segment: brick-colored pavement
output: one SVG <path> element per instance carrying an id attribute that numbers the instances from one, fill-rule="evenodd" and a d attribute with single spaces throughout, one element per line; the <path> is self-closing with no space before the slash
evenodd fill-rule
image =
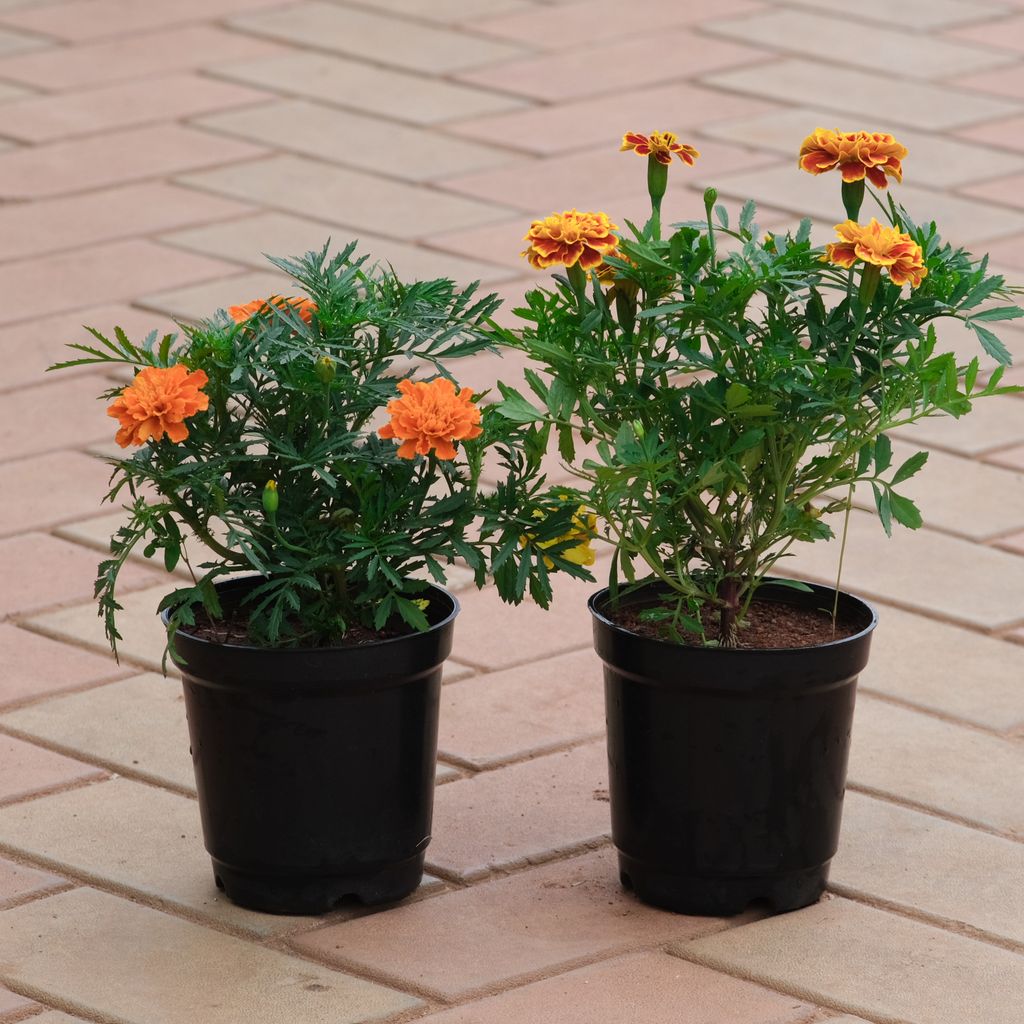
<path id="1" fill-rule="evenodd" d="M 846 585 L 880 602 L 882 619 L 859 705 L 843 838 L 830 893 L 818 907 L 771 920 L 683 918 L 644 907 L 618 888 L 609 841 L 600 681 L 584 601 L 590 586 L 560 579 L 555 612 L 502 606 L 493 592 L 460 591 L 464 607 L 444 695 L 435 837 L 422 893 L 398 908 L 309 919 L 259 916 L 219 897 L 202 847 L 178 684 L 156 676 L 163 636 L 152 613 L 168 582 L 141 559 L 126 577 L 123 662 L 109 660 L 89 596 L 93 566 L 112 525 L 99 500 L 106 472 L 90 456 L 110 450 L 95 370 L 48 379 L 41 373 L 85 323 L 142 332 L 274 290 L 280 280 L 258 253 L 289 253 L 355 236 L 404 274 L 477 278 L 514 299 L 531 277 L 516 253 L 528 219 L 566 205 L 605 209 L 615 218 L 643 216 L 643 172 L 616 148 L 623 130 L 674 129 L 705 152 L 694 171 L 673 170 L 665 215 L 679 220 L 701 212 L 700 190 L 712 181 L 730 201 L 755 196 L 766 228 L 812 214 L 825 229 L 839 217 L 834 181 L 796 173 L 794 147 L 816 125 L 895 131 L 911 148 L 901 197 L 916 215 L 936 215 L 954 239 L 992 249 L 994 264 L 1024 277 L 1024 0 L 306 0 L 0 0 L 0 701 L 0 1023 L 309 1024 L 421 1019 L 432 1024 L 857 1024 L 1021 1024 L 1024 982 L 1024 399 L 995 399 L 962 424 L 927 422 L 897 439 L 936 451 L 914 488 L 924 504 L 926 528 L 888 543 L 867 514 L 853 515 Z M 521 373 L 521 363 L 482 355 L 459 371 L 476 388 Z M 797 557 L 807 577 L 830 580 L 837 551 L 818 545 Z M 942 340 L 966 354 L 973 343 L 947 330 Z M 1011 348 L 1024 353 L 1023 334 L 1007 329 Z"/>

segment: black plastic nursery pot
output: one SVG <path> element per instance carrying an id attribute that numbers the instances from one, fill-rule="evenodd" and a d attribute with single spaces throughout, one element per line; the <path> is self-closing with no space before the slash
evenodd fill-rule
<path id="1" fill-rule="evenodd" d="M 877 615 L 869 605 L 846 593 L 839 594 L 839 617 L 858 626 L 854 635 L 814 647 L 758 650 L 691 647 L 640 636 L 615 624 L 606 615 L 610 594 L 606 588 L 590 598 L 596 650 L 604 665 L 612 828 L 623 883 L 645 902 L 679 912 L 704 915 L 734 915 L 758 899 L 780 913 L 815 903 L 826 887 L 830 862 L 837 850 L 858 673 L 866 666 Z M 760 599 L 831 610 L 836 591 L 815 585 L 809 593 L 767 583 L 757 592 Z M 640 590 L 626 600 L 641 602 L 651 594 Z"/>
<path id="2" fill-rule="evenodd" d="M 174 647 L 186 663 L 181 669 L 203 832 L 218 887 L 236 904 L 272 913 L 313 914 L 325 912 L 349 896 L 368 904 L 396 901 L 414 891 L 421 881 L 426 847 L 431 839 L 440 686 L 443 663 L 450 652 L 458 601 L 438 586 L 427 591 L 429 631 L 353 647 L 272 649 L 216 643 L 179 631 Z M 217 586 L 225 610 L 240 599 L 253 580 L 240 578 Z"/>

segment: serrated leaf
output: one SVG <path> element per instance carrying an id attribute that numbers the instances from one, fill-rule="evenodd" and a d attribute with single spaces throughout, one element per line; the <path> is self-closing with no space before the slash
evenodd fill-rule
<path id="1" fill-rule="evenodd" d="M 927 461 L 930 453 L 926 451 L 920 451 L 908 458 L 897 470 L 891 480 L 891 485 L 897 485 L 912 477 L 924 466 Z"/>
<path id="2" fill-rule="evenodd" d="M 920 511 L 912 500 L 903 496 L 890 492 L 889 497 L 889 502 L 893 518 L 903 525 L 911 529 L 917 529 L 921 527 L 923 520 Z"/>
<path id="3" fill-rule="evenodd" d="M 876 474 L 881 474 L 891 465 L 892 459 L 892 446 L 885 434 L 881 434 L 876 438 L 874 452 L 874 465 Z"/>

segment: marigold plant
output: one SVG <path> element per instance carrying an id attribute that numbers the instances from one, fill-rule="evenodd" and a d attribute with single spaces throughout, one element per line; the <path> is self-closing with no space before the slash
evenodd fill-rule
<path id="1" fill-rule="evenodd" d="M 944 242 L 933 223 L 917 224 L 883 187 L 902 178 L 906 149 L 889 134 L 817 130 L 800 148 L 800 167 L 814 174 L 836 170 L 848 219 L 837 226 L 838 240 L 822 249 L 811 244 L 809 220 L 792 232 L 762 235 L 750 201 L 734 222 L 711 188 L 705 194 L 706 219 L 661 229 L 661 207 L 669 175 L 687 171 L 648 145 L 649 221 L 608 244 L 588 278 L 572 271 L 527 294 L 519 330 L 504 330 L 503 341 L 531 357 L 527 394 L 502 385 L 501 415 L 543 433 L 555 431 L 561 456 L 578 480 L 577 493 L 608 549 L 612 606 L 643 588 L 659 600 L 644 613 L 668 639 L 729 645 L 740 644 L 745 615 L 759 587 L 798 541 L 820 541 L 833 535 L 828 513 L 849 513 L 856 485 L 871 489 L 883 528 L 921 526 L 921 513 L 901 488 L 927 461 L 922 451 L 895 465 L 889 434 L 928 416 L 967 414 L 976 399 L 1011 391 L 999 382 L 1010 355 L 991 327 L 1022 315 L 1003 279 L 964 249 Z M 966 325 L 999 367 L 985 380 L 978 357 L 965 360 L 941 349 L 935 325 L 944 319 Z M 880 219 L 860 220 L 864 199 L 876 205 Z M 627 133 L 625 148 L 642 153 L 639 133 Z"/>
<path id="2" fill-rule="evenodd" d="M 408 282 L 356 255 L 354 243 L 330 259 L 327 248 L 298 260 L 272 260 L 309 295 L 250 301 L 172 335 L 132 343 L 119 328 L 111 338 L 94 329 L 95 344 L 73 344 L 81 356 L 61 365 L 123 365 L 135 374 L 129 384 L 107 393 L 124 456 L 109 459 L 114 474 L 108 500 L 121 503 L 126 515 L 98 572 L 97 591 L 109 638 L 115 649 L 118 575 L 132 551 L 161 552 L 168 572 L 184 566 L 190 577 L 164 601 L 173 629 L 222 616 L 214 583 L 240 571 L 260 577 L 244 605 L 251 643 L 270 646 L 343 644 L 350 629 L 424 629 L 429 623 L 424 593 L 430 580 L 443 584 L 448 566 L 458 559 L 472 570 L 479 585 L 492 574 L 504 599 L 519 602 L 527 591 L 544 606 L 549 602 L 551 571 L 588 576 L 578 555 L 578 500 L 547 489 L 540 469 L 544 440 L 483 405 L 469 388 L 458 388 L 445 364 L 491 346 L 488 324 L 499 300 L 445 280 Z M 485 458 L 497 486 L 481 487 Z M 534 545 L 543 546 L 545 558 L 533 558 Z"/>

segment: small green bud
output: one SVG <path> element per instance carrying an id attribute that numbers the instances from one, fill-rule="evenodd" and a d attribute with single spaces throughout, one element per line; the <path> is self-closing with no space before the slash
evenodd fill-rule
<path id="1" fill-rule="evenodd" d="M 277 482 L 272 479 L 267 481 L 264 488 L 262 500 L 264 509 L 268 516 L 273 516 L 279 508 L 279 499 Z"/>
<path id="2" fill-rule="evenodd" d="M 718 193 L 716 188 L 712 187 L 708 187 L 704 192 L 703 198 L 705 207 L 708 212 L 712 210 L 718 199 Z"/>
<path id="3" fill-rule="evenodd" d="M 335 379 L 336 373 L 336 366 L 334 361 L 328 356 L 324 356 L 315 363 L 315 371 L 320 381 L 325 384 L 329 384 Z"/>

